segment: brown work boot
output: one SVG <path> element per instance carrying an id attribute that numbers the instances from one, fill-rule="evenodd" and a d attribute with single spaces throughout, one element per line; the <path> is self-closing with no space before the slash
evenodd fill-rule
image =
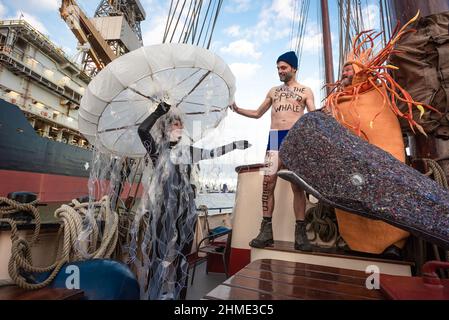
<path id="1" fill-rule="evenodd" d="M 272 222 L 268 220 L 264 219 L 263 218 L 261 225 L 260 232 L 256 238 L 252 240 L 249 244 L 251 247 L 258 248 L 264 248 L 267 246 L 273 245 L 274 243 L 273 239 Z"/>
<path id="2" fill-rule="evenodd" d="M 306 222 L 302 221 L 298 221 L 296 222 L 295 233 L 295 242 L 294 246 L 296 250 L 304 251 L 308 251 L 308 252 L 312 251 L 313 247 L 310 243 L 307 237 L 306 228 Z"/>

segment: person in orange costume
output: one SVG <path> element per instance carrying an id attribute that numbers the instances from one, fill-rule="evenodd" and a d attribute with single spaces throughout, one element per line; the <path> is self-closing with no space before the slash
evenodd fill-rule
<path id="1" fill-rule="evenodd" d="M 389 74 L 387 69 L 395 69 L 394 66 L 384 64 L 393 50 L 395 44 L 406 32 L 406 28 L 413 20 L 403 27 L 377 55 L 373 54 L 373 40 L 377 36 L 372 32 L 363 32 L 354 41 L 353 50 L 349 55 L 343 70 L 341 80 L 337 85 L 339 89 L 329 95 L 326 101 L 326 108 L 339 122 L 361 138 L 391 154 L 401 162 L 405 162 L 405 151 L 404 142 L 398 118 L 400 116 L 407 119 L 412 129 L 417 128 L 420 132 L 424 131 L 413 119 L 411 112 L 411 107 L 416 107 L 420 110 L 431 107 L 415 102 L 409 94 L 399 86 Z M 339 230 L 341 235 L 351 250 L 375 254 L 382 254 L 398 257 L 409 236 L 408 232 L 395 227 L 381 221 L 373 220 L 336 209 Z M 396 101 L 406 101 L 409 105 L 409 113 L 401 113 L 396 105 Z M 364 44 L 368 44 L 368 49 L 362 49 Z"/>

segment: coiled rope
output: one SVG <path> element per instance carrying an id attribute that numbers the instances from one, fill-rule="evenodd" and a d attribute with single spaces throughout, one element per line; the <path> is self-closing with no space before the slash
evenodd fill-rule
<path id="1" fill-rule="evenodd" d="M 449 190 L 449 187 L 447 179 L 444 171 L 437 161 L 430 159 L 418 159 L 421 160 L 425 164 L 429 171 L 424 174 L 429 177 L 430 177 L 434 180 L 444 188 Z"/>
<path id="2" fill-rule="evenodd" d="M 336 217 L 333 208 L 325 205 L 319 201 L 317 205 L 307 210 L 306 215 L 306 222 L 308 226 L 308 231 L 312 231 L 314 235 L 313 239 L 310 241 L 316 241 L 318 237 L 323 241 L 327 243 L 337 238 L 338 233 L 338 229 L 336 221 Z"/>
<path id="3" fill-rule="evenodd" d="M 62 251 L 57 245 L 55 255 L 57 257 L 54 263 L 47 267 L 37 267 L 33 266 L 31 252 L 31 248 L 38 240 L 41 222 L 38 210 L 33 206 L 36 202 L 25 204 L 19 203 L 10 199 L 0 197 L 0 205 L 5 204 L 8 206 L 0 208 L 0 217 L 6 214 L 14 213 L 20 211 L 28 211 L 33 214 L 35 222 L 35 227 L 33 236 L 29 242 L 24 239 L 20 239 L 18 234 L 17 223 L 11 219 L 0 219 L 0 223 L 3 222 L 11 225 L 11 239 L 12 243 L 11 256 L 8 266 L 8 271 L 11 278 L 17 286 L 30 290 L 40 289 L 50 284 L 54 279 L 64 264 L 70 262 L 86 259 L 105 258 L 109 258 L 116 248 L 118 237 L 118 216 L 116 212 L 111 213 L 109 197 L 105 196 L 99 201 L 94 203 L 97 212 L 95 218 L 105 222 L 104 231 L 101 240 L 98 239 L 99 229 L 96 223 L 92 223 L 92 231 L 87 240 L 89 242 L 87 250 L 82 256 L 79 249 L 80 247 L 79 237 L 83 229 L 82 225 L 83 219 L 87 215 L 89 203 L 81 203 L 76 200 L 72 200 L 72 205 L 65 204 L 55 211 L 54 215 L 61 223 L 56 243 L 61 244 L 60 239 L 63 234 Z M 30 283 L 30 279 L 23 274 L 26 273 L 45 273 L 51 272 L 49 276 L 43 281 L 38 283 Z M 58 256 L 59 250 L 62 253 Z"/>

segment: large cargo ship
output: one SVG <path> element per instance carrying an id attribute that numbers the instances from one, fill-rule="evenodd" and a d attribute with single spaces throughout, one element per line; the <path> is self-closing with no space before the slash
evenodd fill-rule
<path id="1" fill-rule="evenodd" d="M 103 0 L 99 5 L 93 18 L 88 18 L 74 1 L 63 1 L 60 10 L 61 16 L 68 23 L 79 43 L 80 56 L 79 63 L 70 58 L 46 37 L 23 19 L 0 21 L 0 197 L 16 191 L 26 191 L 36 193 L 40 202 L 49 203 L 60 203 L 88 194 L 87 185 L 92 155 L 92 147 L 78 131 L 78 110 L 82 96 L 92 77 L 112 59 L 142 46 L 140 23 L 146 16 L 145 11 L 139 1 L 119 2 L 113 3 Z M 86 43 L 86 38 L 93 43 Z M 123 192 L 128 189 L 127 183 Z"/>
<path id="2" fill-rule="evenodd" d="M 78 124 L 77 111 L 83 93 L 90 80 L 88 75 L 46 37 L 24 20 L 0 20 L 0 149 L 0 197 L 15 191 L 28 191 L 36 193 L 41 202 L 64 202 L 87 193 L 88 170 L 92 152 L 89 144 L 79 133 L 77 128 Z"/>

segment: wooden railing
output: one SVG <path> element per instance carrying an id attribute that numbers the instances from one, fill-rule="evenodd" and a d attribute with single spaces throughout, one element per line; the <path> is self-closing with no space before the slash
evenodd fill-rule
<path id="1" fill-rule="evenodd" d="M 208 208 L 208 214 L 210 215 L 226 213 L 231 213 L 233 209 L 235 207 L 219 207 L 215 208 Z M 226 210 L 230 210 L 231 212 L 223 212 Z M 197 210 L 197 211 L 201 211 L 198 207 Z M 218 212 L 218 213 L 216 212 L 217 210 Z"/>

